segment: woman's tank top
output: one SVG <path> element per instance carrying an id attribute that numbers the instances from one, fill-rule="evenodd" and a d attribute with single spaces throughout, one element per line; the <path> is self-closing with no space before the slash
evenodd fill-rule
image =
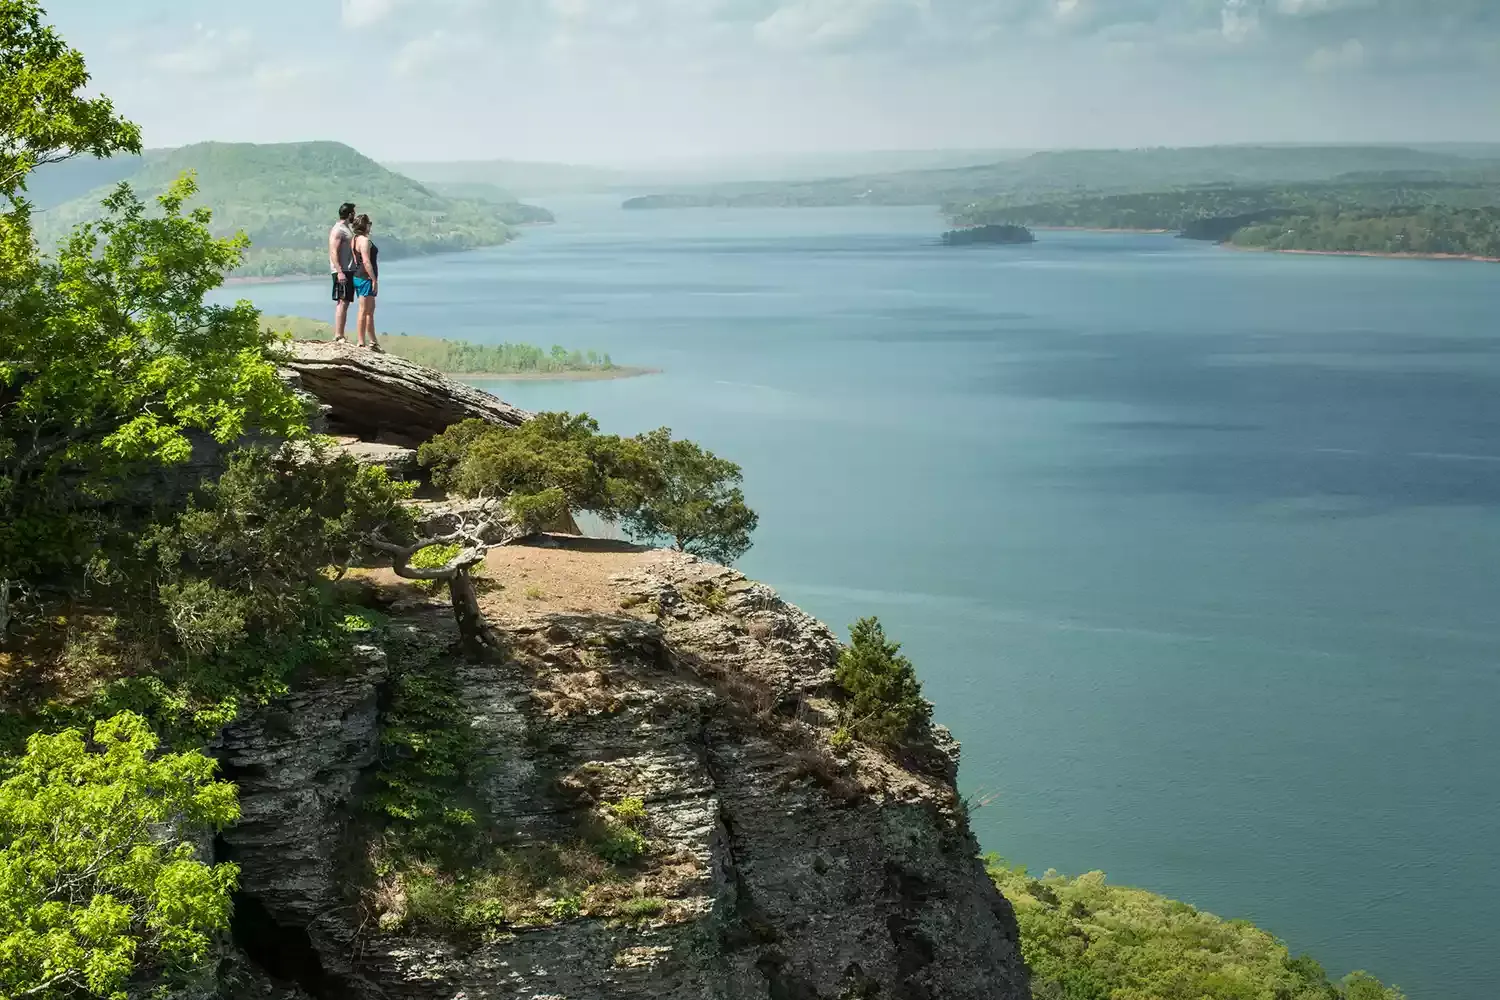
<path id="1" fill-rule="evenodd" d="M 368 260 L 365 259 L 365 255 L 359 252 L 357 239 L 356 237 L 354 253 L 355 257 L 355 274 L 360 277 L 378 279 L 378 248 L 372 241 L 367 238 L 368 254 Z"/>

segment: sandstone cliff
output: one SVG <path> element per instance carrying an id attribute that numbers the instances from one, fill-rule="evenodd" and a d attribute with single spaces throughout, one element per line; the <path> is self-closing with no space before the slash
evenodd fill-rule
<path id="1" fill-rule="evenodd" d="M 984 874 L 953 782 L 958 747 L 939 729 L 925 750 L 900 763 L 857 743 L 833 747 L 832 672 L 839 646 L 829 629 L 736 572 L 672 552 L 503 549 L 492 554 L 490 574 L 503 588 L 486 598 L 485 611 L 511 644 L 493 663 L 473 664 L 447 658 L 452 625 L 444 607 L 408 590 L 393 605 L 388 649 L 371 645 L 346 677 L 318 682 L 228 729 L 217 749 L 227 774 L 240 785 L 244 819 L 220 838 L 217 852 L 243 866 L 235 935 L 248 960 L 236 963 L 244 994 L 424 1000 L 513 996 L 546 998 L 894 998 L 898 1000 L 1022 999 L 1029 994 L 1012 910 Z M 477 749 L 475 788 L 484 822 L 507 844 L 566 843 L 598 802 L 632 796 L 644 802 L 646 853 L 582 907 L 458 943 L 402 923 L 409 901 L 351 863 L 369 852 L 361 804 L 379 760 L 392 682 L 420 656 L 453 678 Z M 650 911 L 628 918 L 616 898 L 652 899 Z"/>

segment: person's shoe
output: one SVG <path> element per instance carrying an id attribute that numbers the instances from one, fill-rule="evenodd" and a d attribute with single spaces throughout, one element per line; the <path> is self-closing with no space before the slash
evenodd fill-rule
<path id="1" fill-rule="evenodd" d="M 377 342 L 372 342 L 369 346 L 370 350 L 375 353 L 385 353 L 383 347 Z"/>

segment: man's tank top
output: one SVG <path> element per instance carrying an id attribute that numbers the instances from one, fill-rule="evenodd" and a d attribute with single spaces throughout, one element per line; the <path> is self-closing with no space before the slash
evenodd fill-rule
<path id="1" fill-rule="evenodd" d="M 338 270 L 342 270 L 347 274 L 353 271 L 355 262 L 353 250 L 353 232 L 347 223 L 341 220 L 332 228 L 331 237 L 337 239 L 337 250 Z"/>

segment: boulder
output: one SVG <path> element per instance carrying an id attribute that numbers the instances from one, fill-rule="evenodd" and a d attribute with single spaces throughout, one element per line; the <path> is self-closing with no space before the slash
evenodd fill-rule
<path id="1" fill-rule="evenodd" d="M 365 440 L 413 448 L 464 419 L 477 418 L 515 427 L 533 416 L 485 391 L 393 355 L 330 342 L 299 341 L 292 343 L 281 365 L 300 387 L 317 398 L 325 407 L 328 430 L 353 435 Z"/>

